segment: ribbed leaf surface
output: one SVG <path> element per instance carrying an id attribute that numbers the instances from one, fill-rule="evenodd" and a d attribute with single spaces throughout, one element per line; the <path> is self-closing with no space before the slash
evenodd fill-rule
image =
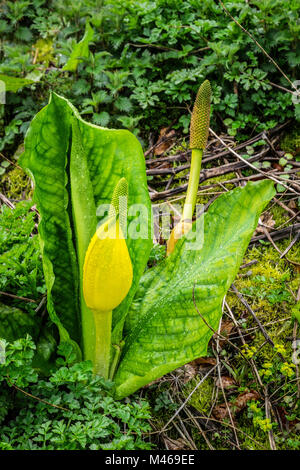
<path id="1" fill-rule="evenodd" d="M 179 240 L 173 253 L 157 266 L 146 272 L 142 278 L 126 320 L 126 341 L 120 365 L 115 378 L 118 398 L 127 396 L 142 386 L 172 370 L 198 357 L 206 354 L 208 341 L 213 334 L 195 308 L 193 300 L 193 288 L 198 310 L 212 328 L 216 330 L 221 316 L 223 298 L 235 277 L 252 234 L 256 227 L 260 213 L 274 194 L 273 184 L 269 180 L 256 183 L 248 183 L 246 187 L 236 189 L 219 197 L 204 216 L 204 242 L 202 248 L 190 251 L 188 239 L 184 238 Z"/>
<path id="2" fill-rule="evenodd" d="M 82 146 L 87 163 L 94 201 L 96 207 L 100 204 L 109 204 L 115 187 L 121 177 L 125 177 L 128 183 L 129 205 L 139 203 L 143 205 L 149 215 L 151 211 L 150 199 L 147 188 L 145 165 L 142 149 L 137 139 L 129 131 L 107 129 L 92 125 L 82 120 L 73 106 L 66 99 L 53 94 L 49 104 L 38 113 L 32 122 L 25 140 L 25 151 L 20 160 L 23 168 L 29 171 L 35 183 L 35 200 L 41 216 L 39 227 L 48 297 L 48 309 L 52 319 L 59 327 L 61 336 L 66 340 L 68 332 L 75 341 L 80 342 L 81 331 L 79 313 L 79 283 L 78 262 L 70 194 L 70 164 L 72 119 L 76 118 Z M 129 294 L 113 315 L 114 333 L 112 342 L 120 342 L 124 319 L 149 255 L 152 243 L 151 235 L 148 239 L 127 240 L 128 247 L 133 266 L 134 276 L 133 283 Z M 86 230 L 92 234 L 96 228 L 89 225 L 92 218 L 88 218 Z M 149 234 L 151 221 L 149 216 L 148 222 Z"/>
<path id="3" fill-rule="evenodd" d="M 65 101 L 54 97 L 50 103 L 37 114 L 31 124 L 25 140 L 25 152 L 22 156 L 20 161 L 23 168 L 29 170 L 35 184 L 35 193 L 34 198 L 41 216 L 39 227 L 45 277 L 48 294 L 48 310 L 52 319 L 59 327 L 61 336 L 67 341 L 69 332 L 72 339 L 80 342 L 79 313 L 77 298 L 78 288 L 78 275 L 75 249 L 73 244 L 71 223 L 69 213 L 69 196 L 67 187 L 68 179 L 66 166 L 70 132 L 69 115 Z"/>

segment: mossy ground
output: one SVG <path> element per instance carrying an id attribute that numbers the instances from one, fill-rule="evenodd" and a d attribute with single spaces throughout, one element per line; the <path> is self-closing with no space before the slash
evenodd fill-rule
<path id="1" fill-rule="evenodd" d="M 300 139 L 299 124 L 297 123 L 296 125 L 291 128 L 288 132 L 286 132 L 281 140 L 280 145 L 282 150 L 296 154 L 300 153 Z"/>
<path id="2" fill-rule="evenodd" d="M 13 200 L 27 199 L 31 199 L 33 192 L 32 185 L 30 179 L 20 167 L 16 167 L 11 170 L 2 176 L 1 185 L 3 188 L 7 197 Z"/>
<path id="3" fill-rule="evenodd" d="M 297 304 L 296 298 L 300 282 L 300 242 L 295 243 L 283 258 L 270 242 L 265 241 L 250 246 L 245 255 L 243 264 L 254 263 L 241 268 L 234 282 L 236 289 L 240 292 L 264 327 L 269 337 L 275 344 L 275 349 L 266 340 L 253 317 L 230 288 L 226 299 L 244 335 L 247 345 L 243 348 L 236 331 L 231 341 L 241 350 L 241 354 L 229 344 L 224 344 L 221 351 L 222 373 L 234 379 L 235 387 L 231 390 L 224 390 L 229 403 L 245 392 L 258 389 L 249 360 L 253 360 L 263 383 L 274 402 L 270 422 L 266 419 L 263 396 L 252 405 L 250 401 L 233 419 L 238 438 L 238 444 L 241 449 L 270 449 L 269 431 L 271 427 L 277 449 L 299 449 L 299 440 L 297 423 L 300 417 L 300 404 L 297 398 L 298 389 L 295 366 L 291 360 L 295 351 L 293 347 L 294 326 L 297 321 L 293 316 L 293 310 Z M 236 444 L 231 423 L 228 417 L 216 423 L 211 412 L 213 407 L 224 403 L 223 391 L 216 386 L 217 375 L 206 379 L 195 392 L 185 406 L 194 417 L 207 416 L 212 429 L 207 432 L 207 436 L 215 449 L 232 449 Z M 172 382 L 155 388 L 151 392 L 152 400 L 160 400 L 161 393 L 169 393 L 164 405 L 154 414 L 160 428 L 171 417 L 199 382 L 199 375 L 186 384 L 180 381 L 180 376 Z M 272 201 L 264 213 L 273 226 L 271 230 L 286 225 L 290 217 L 286 210 Z M 210 449 L 198 426 L 192 425 L 183 409 L 181 418 L 188 434 L 198 449 Z M 216 188 L 211 188 L 198 196 L 198 203 L 206 204 L 211 198 Z M 290 244 L 293 237 L 277 241 L 276 245 L 282 254 Z M 178 423 L 167 433 L 174 441 L 179 438 Z M 232 175 L 226 175 L 218 178 L 210 179 L 209 183 L 221 183 L 230 179 Z M 225 309 L 224 319 L 228 320 Z M 211 349 L 209 354 L 214 357 Z"/>

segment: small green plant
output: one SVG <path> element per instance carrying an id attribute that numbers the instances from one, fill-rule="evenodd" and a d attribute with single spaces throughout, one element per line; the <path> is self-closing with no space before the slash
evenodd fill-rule
<path id="1" fill-rule="evenodd" d="M 72 365 L 60 358 L 59 365 L 47 380 L 39 380 L 32 363 L 35 350 L 35 346 L 29 336 L 5 345 L 6 361 L 0 364 L 0 381 L 1 385 L 0 400 L 0 450 L 79 450 L 83 449 L 98 450 L 120 450 L 151 449 L 151 444 L 143 440 L 143 435 L 149 431 L 150 427 L 147 420 L 150 416 L 148 403 L 144 400 L 127 400 L 126 404 L 115 401 L 112 396 L 113 384 L 93 374 L 91 362 L 83 362 Z M 11 409 L 15 415 L 12 419 L 9 413 Z M 68 357 L 68 352 L 60 350 L 64 355 Z"/>
<path id="2" fill-rule="evenodd" d="M 268 361 L 263 363 L 259 373 L 263 381 L 269 384 L 275 382 L 275 376 L 278 380 L 282 375 L 286 383 L 289 380 L 294 378 L 295 374 L 296 365 L 291 361 L 289 357 L 286 349 L 284 345 L 280 343 L 275 343 L 274 350 L 272 355 Z"/>
<path id="3" fill-rule="evenodd" d="M 272 429 L 272 424 L 270 420 L 270 419 L 264 417 L 264 415 L 261 407 L 258 406 L 257 402 L 254 401 L 247 403 L 248 407 L 248 418 L 252 418 L 254 426 L 258 428 L 265 433 Z"/>
<path id="4" fill-rule="evenodd" d="M 287 288 L 287 283 L 290 277 L 289 273 L 286 273 L 279 278 L 280 279 L 275 279 L 271 276 L 268 277 L 259 275 L 253 277 L 253 281 L 251 286 L 247 288 L 243 288 L 242 291 L 244 294 L 252 296 L 262 300 L 266 299 L 271 305 L 276 304 L 283 302 L 291 302 L 292 298 L 291 294 Z"/>

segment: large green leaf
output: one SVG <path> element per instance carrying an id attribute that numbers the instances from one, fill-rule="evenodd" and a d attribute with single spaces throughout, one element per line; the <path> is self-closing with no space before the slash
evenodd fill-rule
<path id="1" fill-rule="evenodd" d="M 206 354 L 208 342 L 212 335 L 211 329 L 206 325 L 201 316 L 216 330 L 221 316 L 223 298 L 235 277 L 252 234 L 257 225 L 259 215 L 274 194 L 273 184 L 268 180 L 256 183 L 249 183 L 243 188 L 238 188 L 219 197 L 211 206 L 209 210 L 201 219 L 203 230 L 203 245 L 195 250 L 191 249 L 190 241 L 184 238 L 178 242 L 172 255 L 146 273 L 142 278 L 126 320 L 126 338 L 120 365 L 115 377 L 117 388 L 117 396 L 121 398 L 130 394 L 142 386 L 172 370 L 198 357 Z M 193 300 L 193 291 L 200 315 L 196 310 Z"/>
<path id="2" fill-rule="evenodd" d="M 63 340 L 68 340 L 68 333 L 76 343 L 80 343 L 81 329 L 79 314 L 80 261 L 77 252 L 85 253 L 89 241 L 95 230 L 96 218 L 90 213 L 101 204 L 109 204 L 115 187 L 121 177 L 127 178 L 129 195 L 128 206 L 139 203 L 145 207 L 147 213 L 143 220 L 149 231 L 151 222 L 151 206 L 147 188 L 144 156 L 138 140 L 128 131 L 101 128 L 83 121 L 69 101 L 53 93 L 48 105 L 39 112 L 32 122 L 25 140 L 25 151 L 20 160 L 21 164 L 31 175 L 35 183 L 35 200 L 41 216 L 39 227 L 48 297 L 48 308 L 51 318 L 58 325 Z M 134 275 L 132 287 L 127 297 L 113 314 L 113 342 L 120 343 L 124 320 L 129 306 L 148 258 L 152 242 L 151 237 L 136 240 L 129 237 L 127 243 L 133 266 Z M 91 314 L 87 322 L 93 330 Z M 79 237 L 81 241 L 79 248 L 75 242 Z"/>
<path id="3" fill-rule="evenodd" d="M 53 97 L 48 105 L 39 112 L 32 121 L 25 140 L 25 152 L 20 159 L 21 166 L 29 172 L 35 184 L 35 193 L 34 197 L 41 216 L 39 227 L 44 272 L 48 295 L 48 310 L 52 319 L 60 329 L 60 335 L 63 340 L 68 340 L 68 332 L 72 339 L 79 343 L 80 339 L 79 318 L 79 311 L 76 299 L 78 288 L 78 278 L 75 249 L 73 245 L 71 224 L 68 211 L 69 197 L 67 188 L 68 180 L 67 169 L 66 171 L 70 131 L 66 109 L 66 101 Z"/>

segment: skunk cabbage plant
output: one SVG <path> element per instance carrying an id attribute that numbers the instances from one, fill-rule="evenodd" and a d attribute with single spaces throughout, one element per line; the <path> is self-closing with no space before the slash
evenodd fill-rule
<path id="1" fill-rule="evenodd" d="M 113 130 L 96 126 L 84 121 L 69 101 L 53 93 L 48 104 L 33 119 L 25 139 L 25 150 L 21 158 L 21 165 L 29 173 L 35 184 L 35 201 L 40 214 L 39 232 L 47 290 L 47 307 L 51 320 L 57 325 L 61 342 L 70 343 L 76 351 L 78 361 L 82 357 L 93 362 L 95 372 L 114 381 L 117 398 L 125 397 L 155 379 L 196 358 L 206 354 L 208 343 L 221 318 L 223 299 L 237 272 L 261 212 L 274 195 L 273 183 L 267 180 L 251 183 L 221 195 L 196 221 L 192 221 L 198 186 L 202 154 L 206 144 L 209 121 L 210 85 L 206 80 L 199 90 L 192 115 L 190 144 L 192 151 L 190 178 L 181 224 L 171 235 L 168 245 L 168 256 L 155 266 L 145 271 L 153 240 L 151 206 L 147 186 L 144 155 L 140 144 L 133 134 L 125 130 Z"/>

